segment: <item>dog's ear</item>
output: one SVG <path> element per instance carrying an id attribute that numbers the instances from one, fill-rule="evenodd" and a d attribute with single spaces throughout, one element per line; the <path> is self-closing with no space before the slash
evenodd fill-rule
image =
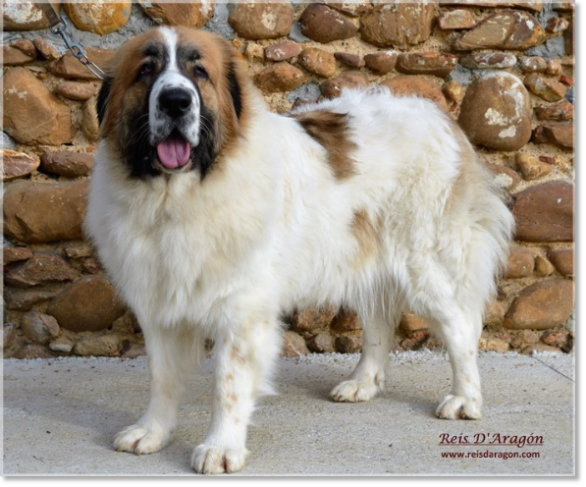
<path id="1" fill-rule="evenodd" d="M 232 98 L 232 102 L 237 118 L 240 119 L 242 115 L 243 107 L 243 100 L 242 87 L 238 79 L 236 62 L 233 60 L 231 60 L 228 67 L 227 76 L 228 89 L 231 97 Z"/>
<path id="2" fill-rule="evenodd" d="M 103 79 L 103 82 L 97 98 L 97 112 L 99 124 L 101 127 L 104 120 L 109 96 L 110 95 L 113 79 L 113 78 L 108 76 Z"/>

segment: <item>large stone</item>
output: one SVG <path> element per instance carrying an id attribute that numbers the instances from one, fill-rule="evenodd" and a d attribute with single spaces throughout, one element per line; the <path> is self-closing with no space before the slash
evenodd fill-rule
<path id="1" fill-rule="evenodd" d="M 363 40 L 376 46 L 383 47 L 399 47 L 403 48 L 423 42 L 431 36 L 435 11 L 435 5 L 431 2 L 428 3 L 398 3 L 377 5 L 361 18 L 360 33 Z"/>
<path id="2" fill-rule="evenodd" d="M 526 12 L 511 10 L 504 10 L 491 15 L 486 18 L 455 41 L 454 46 L 455 50 L 501 49 L 525 50 L 543 43 L 546 39 L 546 35 L 540 24 L 534 16 Z"/>
<path id="3" fill-rule="evenodd" d="M 127 1 L 119 0 L 115 3 L 108 1 L 103 0 L 95 2 L 64 2 L 63 7 L 69 18 L 78 29 L 95 33 L 102 35 L 114 32 L 124 26 L 129 20 L 131 13 L 132 1 Z"/>
<path id="4" fill-rule="evenodd" d="M 549 259 L 553 264 L 560 274 L 564 276 L 570 276 L 574 275 L 574 249 L 562 249 L 560 250 L 550 250 L 547 255 Z"/>
<path id="5" fill-rule="evenodd" d="M 100 336 L 94 336 L 83 338 L 74 344 L 72 351 L 75 355 L 82 356 L 118 356 L 122 349 L 122 342 L 119 336 L 115 335 L 104 335 Z"/>
<path id="6" fill-rule="evenodd" d="M 458 61 L 458 57 L 448 53 L 424 52 L 414 52 L 412 53 L 403 53 L 398 56 L 396 67 L 396 71 L 407 74 L 425 74 L 437 76 L 442 78 L 446 78 L 456 65 Z"/>
<path id="7" fill-rule="evenodd" d="M 89 99 L 96 94 L 96 88 L 93 84 L 87 83 L 82 83 L 70 81 L 58 83 L 55 89 L 56 93 L 68 99 L 76 101 L 84 101 Z"/>
<path id="8" fill-rule="evenodd" d="M 569 121 L 574 119 L 574 105 L 565 100 L 555 104 L 541 105 L 534 107 L 535 114 L 538 120 L 561 121 Z"/>
<path id="9" fill-rule="evenodd" d="M 316 3 L 311 5 L 305 9 L 299 19 L 302 33 L 309 38 L 320 43 L 328 43 L 337 40 L 352 38 L 358 32 L 358 27 L 349 19 L 328 6 Z"/>
<path id="10" fill-rule="evenodd" d="M 473 82 L 468 88 L 461 106 L 459 122 L 473 144 L 500 150 L 512 151 L 517 150 L 524 146 L 531 138 L 531 108 L 529 96 L 523 85 L 517 77 L 509 73 L 493 72 Z"/>
<path id="11" fill-rule="evenodd" d="M 473 53 L 465 56 L 460 59 L 460 64 L 465 67 L 471 69 L 504 69 L 514 67 L 517 62 L 517 58 L 514 54 L 499 52 L 483 52 L 481 53 Z"/>
<path id="12" fill-rule="evenodd" d="M 516 239 L 520 241 L 538 242 L 573 241 L 574 191 L 574 185 L 565 181 L 550 181 L 526 189 L 516 195 L 513 211 L 516 221 Z"/>
<path id="13" fill-rule="evenodd" d="M 398 52 L 393 50 L 391 51 L 387 51 L 368 54 L 364 56 L 364 61 L 366 66 L 370 69 L 374 71 L 379 74 L 386 74 L 392 71 L 395 67 L 397 62 L 398 56 Z"/>
<path id="14" fill-rule="evenodd" d="M 55 317 L 61 327 L 75 332 L 90 331 L 98 331 L 106 329 L 125 312 L 125 305 L 118 296 L 114 288 L 108 280 L 102 276 L 82 276 L 51 300 L 47 309 L 47 314 Z"/>
<path id="15" fill-rule="evenodd" d="M 405 75 L 407 76 L 400 76 L 381 82 L 380 85 L 390 88 L 394 96 L 403 97 L 408 97 L 415 96 L 429 99 L 434 102 L 446 112 L 448 107 L 444 96 L 439 86 L 429 79 L 418 76 Z"/>
<path id="16" fill-rule="evenodd" d="M 69 51 L 58 60 L 52 63 L 49 68 L 51 73 L 55 76 L 67 79 L 99 80 L 87 67 L 82 64 Z M 116 50 L 84 47 L 86 53 L 89 59 L 96 65 L 104 70 L 115 54 Z"/>
<path id="17" fill-rule="evenodd" d="M 507 328 L 518 329 L 529 329 L 544 330 L 564 325 L 571 315 L 574 304 L 574 283 L 568 280 L 556 279 L 557 280 L 540 281 L 524 289 L 513 302 L 505 317 L 504 324 Z"/>
<path id="18" fill-rule="evenodd" d="M 292 41 L 284 41 L 264 48 L 264 56 L 265 60 L 274 61 L 274 62 L 283 61 L 290 59 L 297 56 L 301 53 L 301 49 L 300 45 L 296 42 Z"/>
<path id="19" fill-rule="evenodd" d="M 8 70 L 3 79 L 4 110 L 3 119 L 5 131 L 18 142 L 24 144 L 38 144 L 59 145 L 70 141 L 73 135 L 73 129 L 70 110 L 68 106 L 59 101 L 40 80 L 35 77 L 32 72 L 24 68 L 18 67 Z"/>
<path id="20" fill-rule="evenodd" d="M 307 48 L 299 55 L 298 59 L 299 65 L 311 73 L 324 77 L 329 78 L 335 74 L 337 67 L 335 58 L 333 54 L 318 48 Z"/>
<path id="21" fill-rule="evenodd" d="M 24 263 L 6 273 L 5 277 L 5 281 L 8 285 L 21 288 L 26 288 L 44 284 L 60 282 L 68 282 L 73 280 L 79 276 L 79 272 L 74 269 L 62 258 L 55 254 L 38 252 L 33 254 L 33 256 Z"/>
<path id="22" fill-rule="evenodd" d="M 299 69 L 286 62 L 279 62 L 265 69 L 255 76 L 255 84 L 262 90 L 266 92 L 287 92 L 299 87 L 305 82 L 305 74 Z"/>
<path id="23" fill-rule="evenodd" d="M 476 23 L 472 14 L 469 10 L 459 9 L 458 9 L 445 12 L 439 15 L 437 20 L 437 24 L 440 30 L 455 30 L 472 28 Z"/>
<path id="24" fill-rule="evenodd" d="M 535 261 L 534 260 L 533 254 L 529 249 L 522 247 L 512 247 L 509 252 L 505 276 L 507 278 L 519 278 L 528 277 L 532 275 L 534 268 Z"/>
<path id="25" fill-rule="evenodd" d="M 64 183 L 37 183 L 24 181 L 12 183 L 6 187 L 4 201 L 4 232 L 9 236 L 23 242 L 40 243 L 61 240 L 78 240 L 82 238 L 82 224 L 85 213 L 88 187 L 87 181 Z"/>
<path id="26" fill-rule="evenodd" d="M 8 45 L 2 45 L 3 55 L 3 63 L 5 66 L 22 65 L 34 61 L 37 56 L 37 51 L 35 46 L 32 41 L 25 39 L 19 39 L 12 42 Z"/>
<path id="27" fill-rule="evenodd" d="M 60 329 L 58 324 L 54 317 L 33 311 L 32 311 L 25 314 L 22 319 L 21 328 L 25 336 L 30 340 L 36 343 L 44 345 L 48 344 L 51 340 L 59 335 Z"/>
<path id="28" fill-rule="evenodd" d="M 538 144 L 549 143 L 553 144 L 566 149 L 574 149 L 574 125 L 571 123 L 547 123 L 538 126 L 533 133 L 533 141 Z"/>
<path id="29" fill-rule="evenodd" d="M 366 87 L 368 84 L 368 79 L 364 74 L 356 71 L 348 71 L 321 83 L 320 88 L 323 95 L 328 98 L 332 98 L 340 96 L 341 91 L 346 88 L 357 88 Z"/>
<path id="30" fill-rule="evenodd" d="M 523 82 L 528 89 L 535 95 L 549 102 L 555 102 L 563 99 L 566 93 L 567 89 L 563 84 L 557 81 L 540 75 L 536 73 L 531 73 L 526 76 Z"/>
<path id="31" fill-rule="evenodd" d="M 3 28 L 6 31 L 26 31 L 48 29 L 49 25 L 48 21 L 42 10 L 37 2 L 17 0 L 2 0 Z M 58 2 L 52 2 L 59 13 L 60 7 Z"/>
<path id="32" fill-rule="evenodd" d="M 287 36 L 290 31 L 294 21 L 294 11 L 291 5 L 287 3 L 239 3 L 232 6 L 228 20 L 230 24 L 241 37 L 252 40 L 270 39 Z"/>
<path id="33" fill-rule="evenodd" d="M 171 25 L 179 25 L 194 28 L 201 28 L 211 19 L 214 13 L 214 6 L 212 0 L 207 0 L 195 2 L 167 3 L 169 2 L 154 2 L 143 0 L 138 0 L 139 5 L 146 14 L 158 24 Z"/>
<path id="34" fill-rule="evenodd" d="M 1 158 L 3 162 L 2 167 L 2 175 L 3 181 L 8 181 L 24 177 L 35 171 L 39 166 L 40 161 L 37 155 L 32 154 L 28 154 L 7 149 L 0 149 Z"/>
<path id="35" fill-rule="evenodd" d="M 74 178 L 87 176 L 91 173 L 94 164 L 94 160 L 91 154 L 68 151 L 57 151 L 55 152 L 45 152 L 41 157 L 41 167 L 43 171 L 69 178 Z"/>

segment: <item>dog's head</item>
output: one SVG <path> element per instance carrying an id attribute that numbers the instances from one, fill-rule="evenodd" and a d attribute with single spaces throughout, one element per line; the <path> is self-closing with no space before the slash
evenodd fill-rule
<path id="1" fill-rule="evenodd" d="M 122 46 L 109 66 L 98 99 L 98 113 L 101 135 L 116 144 L 133 177 L 145 178 L 162 174 L 171 174 L 199 170 L 202 180 L 212 166 L 218 155 L 238 135 L 246 113 L 246 98 L 247 84 L 246 69 L 237 52 L 221 38 L 204 32 L 179 27 L 171 28 L 164 27 L 152 29 L 131 39 Z"/>

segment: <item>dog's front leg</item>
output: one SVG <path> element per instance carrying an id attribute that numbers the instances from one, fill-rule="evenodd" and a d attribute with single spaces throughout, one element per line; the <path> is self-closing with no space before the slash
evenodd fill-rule
<path id="1" fill-rule="evenodd" d="M 248 451 L 246 447 L 247 427 L 254 408 L 254 402 L 259 393 L 271 391 L 268 382 L 273 362 L 280 349 L 280 335 L 278 326 L 271 320 L 267 320 L 242 330 L 237 333 L 227 332 L 217 338 L 214 348 L 214 377 L 212 421 L 205 441 L 194 449 L 192 460 L 192 467 L 196 472 L 206 474 L 229 473 L 241 470 L 244 466 Z"/>

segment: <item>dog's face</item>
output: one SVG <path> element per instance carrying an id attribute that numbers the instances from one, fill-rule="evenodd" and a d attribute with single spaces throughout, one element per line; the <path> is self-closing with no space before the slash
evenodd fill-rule
<path id="1" fill-rule="evenodd" d="M 236 52 L 225 41 L 204 32 L 181 28 L 163 28 L 150 30 L 129 40 L 123 45 L 110 65 L 98 98 L 98 113 L 102 136 L 116 144 L 133 177 L 142 178 L 198 170 L 203 180 L 218 156 L 238 134 L 245 117 L 246 81 L 245 69 Z"/>

